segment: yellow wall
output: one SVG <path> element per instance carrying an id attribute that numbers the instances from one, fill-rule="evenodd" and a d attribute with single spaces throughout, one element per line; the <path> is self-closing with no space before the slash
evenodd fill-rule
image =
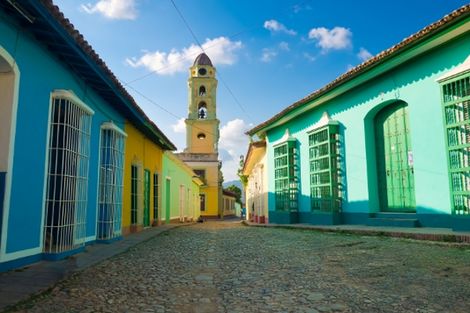
<path id="1" fill-rule="evenodd" d="M 162 158 L 163 150 L 144 135 L 128 122 L 125 123 L 125 131 L 128 136 L 126 141 L 125 156 L 124 182 L 123 195 L 123 215 L 122 220 L 123 234 L 139 230 L 143 228 L 143 213 L 144 201 L 143 197 L 144 169 L 150 170 L 150 201 L 149 205 L 150 225 L 158 223 L 154 215 L 154 211 L 153 177 L 154 173 L 159 173 L 159 185 L 158 212 L 161 217 L 161 199 L 162 195 L 161 191 L 162 177 Z M 131 166 L 134 164 L 140 165 L 139 169 L 142 180 L 139 189 L 142 195 L 139 199 L 137 221 L 137 225 L 131 226 Z"/>

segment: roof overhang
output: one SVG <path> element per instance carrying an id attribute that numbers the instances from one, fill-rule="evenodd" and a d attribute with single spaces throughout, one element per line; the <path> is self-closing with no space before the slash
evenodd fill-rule
<path id="1" fill-rule="evenodd" d="M 162 148 L 168 150 L 176 150 L 176 147 L 147 116 L 106 65 L 89 44 L 70 22 L 50 0 L 25 0 L 21 1 L 0 1 L 0 7 L 7 15 L 9 19 L 25 30 L 32 34 L 37 40 L 41 42 L 63 63 L 68 65 L 70 69 L 103 99 L 109 103 L 140 131 Z"/>
<path id="2" fill-rule="evenodd" d="M 251 172 L 255 165 L 262 159 L 266 152 L 266 141 L 262 141 L 254 142 L 250 143 L 242 171 L 242 174 L 248 176 Z"/>

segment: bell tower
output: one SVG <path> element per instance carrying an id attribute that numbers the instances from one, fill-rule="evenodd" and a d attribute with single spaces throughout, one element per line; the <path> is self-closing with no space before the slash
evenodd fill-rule
<path id="1" fill-rule="evenodd" d="M 223 217 L 223 201 L 222 187 L 223 177 L 221 171 L 222 162 L 218 159 L 219 123 L 216 113 L 216 105 L 217 79 L 215 78 L 216 70 L 208 56 L 204 53 L 200 53 L 196 58 L 189 70 L 188 87 L 189 91 L 188 104 L 188 115 L 185 121 L 186 125 L 186 148 L 183 153 L 177 154 L 179 158 L 193 169 L 194 173 L 200 177 L 205 184 L 201 186 L 199 195 L 200 201 L 200 207 L 201 215 L 205 217 Z"/>
<path id="2" fill-rule="evenodd" d="M 187 134 L 186 139 L 187 147 L 185 151 L 187 153 L 218 154 L 219 126 L 220 123 L 216 115 L 216 102 L 217 80 L 215 77 L 216 70 L 208 56 L 202 52 L 195 60 L 193 65 L 190 69 L 188 82 L 189 94 L 189 101 L 188 116 L 185 121 Z"/>

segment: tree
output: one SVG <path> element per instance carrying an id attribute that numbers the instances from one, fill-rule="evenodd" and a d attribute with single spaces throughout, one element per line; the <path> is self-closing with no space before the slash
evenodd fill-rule
<path id="1" fill-rule="evenodd" d="M 240 188 L 234 185 L 231 185 L 226 188 L 225 189 L 229 191 L 234 193 L 236 196 L 236 201 L 240 203 L 241 203 L 241 196 L 242 192 Z"/>
<path id="2" fill-rule="evenodd" d="M 248 177 L 245 175 L 243 175 L 244 161 L 245 163 L 244 156 L 242 155 L 240 155 L 239 162 L 239 168 L 237 174 L 238 175 L 243 186 L 244 187 L 246 187 L 248 181 Z"/>

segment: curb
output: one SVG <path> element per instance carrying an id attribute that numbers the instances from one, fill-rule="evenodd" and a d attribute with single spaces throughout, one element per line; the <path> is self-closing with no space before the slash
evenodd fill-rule
<path id="1" fill-rule="evenodd" d="M 328 233 L 351 234 L 355 235 L 368 236 L 387 237 L 418 240 L 423 241 L 429 241 L 445 243 L 453 243 L 465 245 L 470 245 L 470 235 L 462 234 L 455 234 L 451 233 L 447 234 L 418 233 L 382 230 L 370 229 L 346 229 L 338 227 L 334 228 L 330 227 L 329 228 L 310 225 L 304 225 L 300 224 L 294 225 L 268 224 L 258 224 L 242 221 L 241 223 L 246 226 L 252 227 L 275 228 L 302 230 L 307 230 Z"/>

